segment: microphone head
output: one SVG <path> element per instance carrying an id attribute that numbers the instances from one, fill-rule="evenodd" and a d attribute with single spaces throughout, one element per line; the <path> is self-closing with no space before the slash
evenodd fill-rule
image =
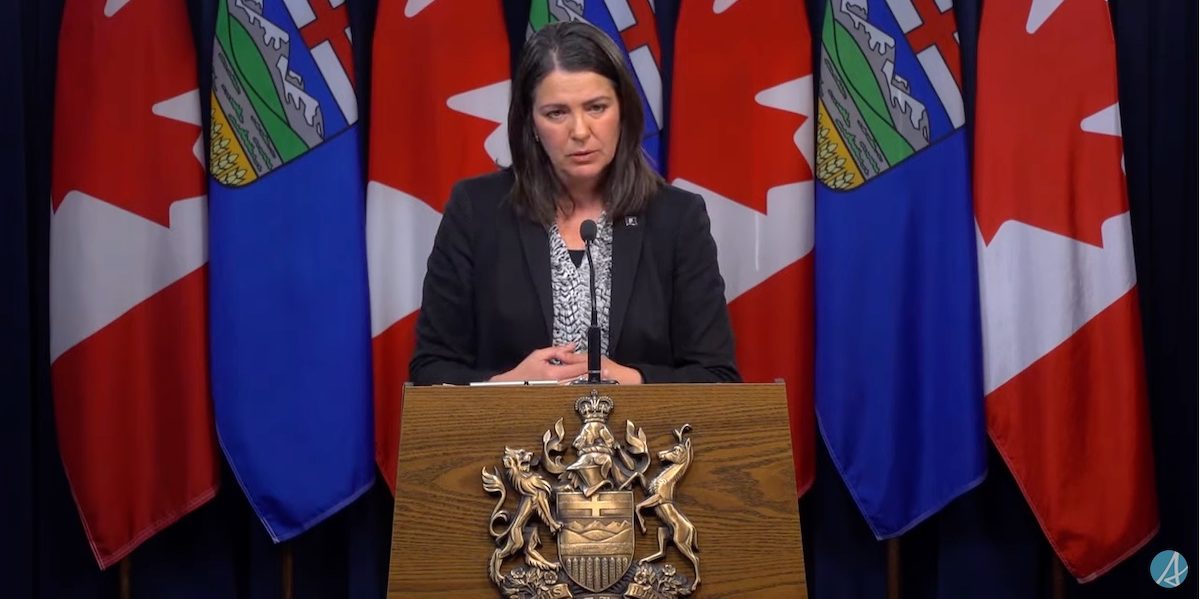
<path id="1" fill-rule="evenodd" d="M 581 237 L 585 243 L 590 243 L 596 239 L 598 228 L 596 222 L 590 219 L 583 221 L 580 226 L 580 233 Z"/>

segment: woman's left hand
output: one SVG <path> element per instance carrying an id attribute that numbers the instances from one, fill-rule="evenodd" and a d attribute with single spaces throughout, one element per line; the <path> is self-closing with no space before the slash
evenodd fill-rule
<path id="1" fill-rule="evenodd" d="M 644 383 L 641 373 L 636 369 L 624 366 L 610 359 L 606 356 L 602 356 L 601 363 L 602 378 L 616 381 L 617 383 L 631 385 Z"/>

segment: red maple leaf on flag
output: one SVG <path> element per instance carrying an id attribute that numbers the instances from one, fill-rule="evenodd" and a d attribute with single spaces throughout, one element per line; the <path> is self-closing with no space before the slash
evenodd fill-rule
<path id="1" fill-rule="evenodd" d="M 452 186 L 467 173 L 480 174 L 496 168 L 484 148 L 484 141 L 499 125 L 447 106 L 450 98 L 497 83 L 496 72 L 507 73 L 508 54 L 494 42 L 496 24 L 480 17 L 468 3 L 438 0 L 411 17 L 404 15 L 398 2 L 382 5 L 375 34 L 377 40 L 374 64 L 373 98 L 376 102 L 371 151 L 370 178 L 416 197 L 442 212 Z M 499 98 L 500 117 L 506 113 L 507 95 Z"/>
<path id="2" fill-rule="evenodd" d="M 765 214 L 768 190 L 780 185 L 814 178 L 792 137 L 807 117 L 762 105 L 756 99 L 757 93 L 811 73 L 810 48 L 805 41 L 797 51 L 794 60 L 767 60 L 763 58 L 780 51 L 779 40 L 808 40 L 802 3 L 738 2 L 720 14 L 708 9 L 682 13 L 689 36 L 715 42 L 709 45 L 688 47 L 692 64 L 710 65 L 711 69 L 729 76 L 718 77 L 704 69 L 675 69 L 674 89 L 688 89 L 689 99 L 672 104 L 672 124 L 686 124 L 688 131 L 676 131 L 671 149 L 671 163 L 689 165 L 683 177 Z M 778 134 L 762 136 L 763 130 Z"/>
<path id="3" fill-rule="evenodd" d="M 981 32 L 981 46 L 988 43 L 987 36 L 1010 37 L 1027 36 L 1023 43 L 1006 44 L 1004 54 L 989 57 L 991 75 L 978 80 L 978 96 L 995 98 L 979 106 L 977 120 L 990 140 L 976 149 L 976 216 L 985 242 L 990 242 L 1003 222 L 1015 220 L 1100 247 L 1102 222 L 1127 210 L 1119 121 L 1116 109 L 1115 57 L 1111 40 L 1102 48 L 1087 41 L 1096 39 L 1090 29 L 1096 22 L 1107 22 L 1107 5 L 1097 2 L 1065 2 L 1030 34 L 1028 12 L 1019 10 L 999 12 Z M 1002 82 L 1018 80 L 1029 82 L 1022 87 L 1004 87 Z M 1040 132 L 1036 139 L 1028 139 L 1028 130 Z M 1079 102 L 1061 102 L 1060 97 L 1074 98 Z M 1037 168 L 1027 168 L 1031 161 Z"/>
<path id="4" fill-rule="evenodd" d="M 201 127 L 154 113 L 157 104 L 163 112 L 164 103 L 198 88 L 194 70 L 177 68 L 193 60 L 193 40 L 188 36 L 156 34 L 155 53 L 144 53 L 146 32 L 190 31 L 183 11 L 171 11 L 185 23 L 162 24 L 163 12 L 152 1 L 136 0 L 124 5 L 108 18 L 91 18 L 86 11 L 69 13 L 88 18 L 89 27 L 72 29 L 86 33 L 63 40 L 63 55 L 90 56 L 98 59 L 61 61 L 57 76 L 58 84 L 90 93 L 60 94 L 55 126 L 55 144 L 58 154 L 52 192 L 52 207 L 56 210 L 68 192 L 78 190 L 168 227 L 170 203 L 205 194 L 205 170 L 193 153 Z M 99 15 L 105 10 L 106 0 L 89 0 L 89 10 Z M 145 164 L 156 164 L 161 168 L 145 169 Z"/>

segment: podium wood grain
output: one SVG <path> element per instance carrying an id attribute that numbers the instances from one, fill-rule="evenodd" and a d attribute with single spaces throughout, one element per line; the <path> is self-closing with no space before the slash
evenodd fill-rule
<path id="1" fill-rule="evenodd" d="M 782 384 L 746 384 L 742 385 L 689 385 L 603 386 L 599 391 L 613 398 L 615 406 L 607 424 L 615 436 L 624 443 L 626 419 L 644 430 L 653 459 L 648 479 L 662 468 L 655 454 L 675 443 L 672 431 L 687 422 L 692 427 L 693 463 L 676 490 L 676 503 L 697 529 L 702 582 L 694 598 L 806 598 L 804 569 L 785 394 Z M 573 401 L 592 387 L 407 387 L 403 407 L 388 593 L 388 598 L 493 598 L 501 596 L 486 575 L 487 563 L 494 546 L 486 526 L 497 497 L 483 491 L 480 470 L 496 468 L 504 475 L 500 460 L 505 447 L 524 448 L 541 455 L 542 434 L 562 417 L 568 445 L 581 425 Z M 647 509 L 647 534 L 635 533 L 635 561 L 657 550 L 657 518 Z M 558 560 L 554 537 L 541 526 L 542 555 Z M 691 578 L 691 566 L 672 546 L 666 561 Z M 519 556 L 506 561 L 503 571 L 523 563 Z M 511 511 L 517 502 L 510 488 L 506 507 Z M 645 497 L 640 487 L 635 494 L 637 502 Z"/>

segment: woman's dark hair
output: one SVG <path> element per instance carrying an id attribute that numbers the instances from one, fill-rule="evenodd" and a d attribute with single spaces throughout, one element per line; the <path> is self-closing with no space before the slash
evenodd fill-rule
<path id="1" fill-rule="evenodd" d="M 606 169 L 600 184 L 601 194 L 611 219 L 641 212 L 664 181 L 651 166 L 641 147 L 644 122 L 641 99 L 620 50 L 602 31 L 584 22 L 560 22 L 547 25 L 527 39 L 512 83 L 508 124 L 508 137 L 513 160 L 512 169 L 516 179 L 510 198 L 519 214 L 546 225 L 555 222 L 557 197 L 572 202 L 547 155 L 534 135 L 533 108 L 535 90 L 545 77 L 556 69 L 568 72 L 594 72 L 608 79 L 614 85 L 620 112 L 620 138 L 612 161 Z"/>

